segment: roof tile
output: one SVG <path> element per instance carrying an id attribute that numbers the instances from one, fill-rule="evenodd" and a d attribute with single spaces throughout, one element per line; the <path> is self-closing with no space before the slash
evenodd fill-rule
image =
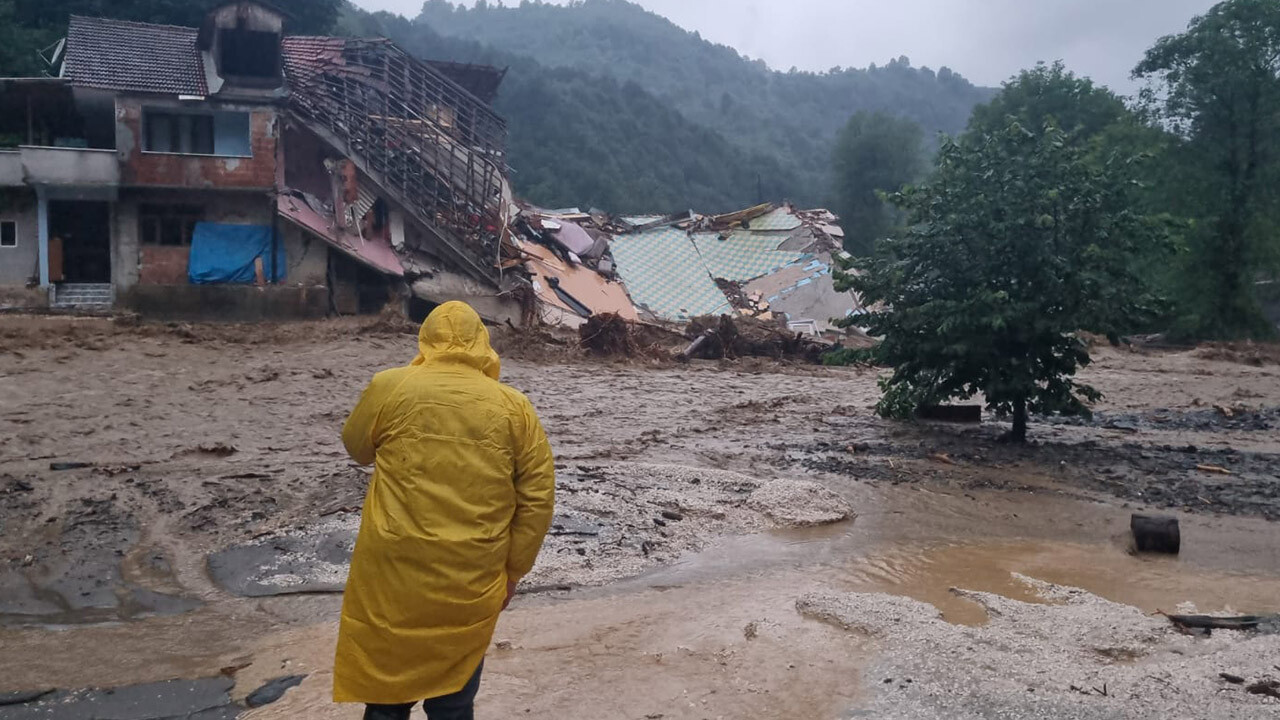
<path id="1" fill-rule="evenodd" d="M 64 73 L 75 85 L 104 89 L 153 93 L 203 96 L 208 94 L 203 65 L 197 46 L 198 29 L 166 25 L 159 25 L 101 18 L 72 16 L 68 32 Z"/>

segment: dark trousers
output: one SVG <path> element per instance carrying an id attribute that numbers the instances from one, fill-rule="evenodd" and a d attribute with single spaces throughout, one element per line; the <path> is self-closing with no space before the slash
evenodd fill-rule
<path id="1" fill-rule="evenodd" d="M 474 720 L 474 703 L 480 684 L 483 667 L 483 661 L 464 688 L 456 693 L 423 701 L 423 708 L 429 720 Z M 397 705 L 380 705 L 370 704 L 366 706 L 364 720 L 409 720 L 413 708 L 416 703 Z"/>

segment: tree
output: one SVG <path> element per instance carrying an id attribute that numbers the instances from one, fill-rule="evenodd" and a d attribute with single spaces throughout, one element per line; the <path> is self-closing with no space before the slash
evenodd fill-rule
<path id="1" fill-rule="evenodd" d="M 872 352 L 876 361 L 894 367 L 877 410 L 885 416 L 906 417 L 922 406 L 983 393 L 988 409 L 1013 418 L 1010 440 L 1024 442 L 1030 413 L 1086 414 L 1099 392 L 1074 380 L 1077 369 L 1090 363 L 1088 346 L 1076 333 L 1082 329 L 1113 337 L 1150 315 L 1155 299 L 1134 267 L 1137 254 L 1167 237 L 1163 223 L 1133 211 L 1131 177 L 1135 159 L 1116 154 L 1103 164 L 1093 162 L 1055 126 L 1035 133 L 1015 121 L 1000 132 L 943 143 L 937 174 L 928 185 L 906 189 L 891 198 L 906 214 L 908 225 L 897 237 L 881 242 L 875 256 L 857 262 L 861 274 L 839 278 L 862 295 L 867 307 L 880 308 L 856 320 L 884 341 Z"/>
<path id="2" fill-rule="evenodd" d="M 1160 39 L 1133 73 L 1152 82 L 1143 95 L 1149 104 L 1172 129 L 1184 138 L 1188 164 L 1186 206 L 1198 220 L 1193 238 L 1189 279 L 1200 291 L 1197 306 L 1201 309 L 1185 330 L 1198 336 L 1224 338 L 1273 335 L 1276 329 L 1266 321 L 1256 296 L 1256 281 L 1268 258 L 1277 252 L 1277 206 L 1280 195 L 1280 41 L 1280 5 L 1272 0 L 1227 0 L 1192 21 L 1185 33 Z"/>
<path id="3" fill-rule="evenodd" d="M 846 235 L 845 246 L 849 252 L 861 255 L 871 254 L 876 240 L 888 233 L 894 222 L 893 210 L 880 198 L 882 193 L 898 191 L 905 185 L 918 179 L 924 168 L 923 132 L 915 122 L 881 113 L 859 112 L 852 117 L 838 138 L 835 154 L 837 205 Z"/>
<path id="4" fill-rule="evenodd" d="M 1074 139 L 1087 142 L 1130 115 L 1123 100 L 1106 88 L 1096 86 L 1089 78 L 1076 76 L 1059 61 L 1049 65 L 1041 63 L 1032 69 L 1025 70 L 1003 85 L 1001 92 L 990 102 L 976 108 L 969 122 L 968 131 L 979 135 L 1002 130 L 1008 126 L 1009 118 L 1016 118 L 1024 127 L 1041 128 L 1051 121 Z"/>

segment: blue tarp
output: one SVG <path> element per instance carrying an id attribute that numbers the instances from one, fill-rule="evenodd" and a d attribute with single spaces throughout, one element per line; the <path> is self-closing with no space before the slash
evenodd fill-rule
<path id="1" fill-rule="evenodd" d="M 272 228 L 267 226 L 247 225 L 234 225 L 200 222 L 195 227 L 189 261 L 189 281 L 194 284 L 252 283 L 256 280 L 255 259 L 262 257 L 264 277 L 276 283 L 284 278 L 286 271 L 286 259 L 282 245 L 276 250 L 276 276 L 272 278 L 271 248 L 272 244 Z"/>

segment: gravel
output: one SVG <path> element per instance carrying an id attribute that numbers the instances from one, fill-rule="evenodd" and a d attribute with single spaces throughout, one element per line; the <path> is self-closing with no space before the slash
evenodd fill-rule
<path id="1" fill-rule="evenodd" d="M 1026 603 L 992 594 L 955 590 L 958 595 L 984 606 L 991 620 L 983 627 L 969 627 L 947 624 L 934 607 L 912 599 L 882 594 L 811 593 L 796 601 L 800 613 L 874 639 L 881 651 L 881 660 L 867 671 L 865 683 L 875 694 L 869 705 L 852 716 L 887 719 L 938 720 L 1045 718 L 1068 720 L 1203 718 L 1280 718 L 1280 702 L 1223 680 L 1221 672 L 1243 677 L 1247 686 L 1279 676 L 1280 637 L 1220 631 L 1208 638 L 1180 635 L 1165 618 L 1147 616 L 1134 607 L 1114 603 L 1080 590 L 1017 576 L 1046 600 L 1044 604 Z"/>

